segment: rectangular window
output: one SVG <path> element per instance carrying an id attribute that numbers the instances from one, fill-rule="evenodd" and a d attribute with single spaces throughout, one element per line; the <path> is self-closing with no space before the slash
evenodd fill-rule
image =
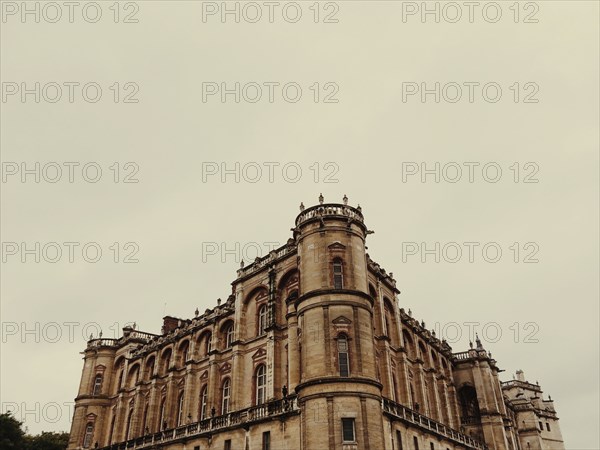
<path id="1" fill-rule="evenodd" d="M 419 444 L 417 436 L 414 436 L 413 439 L 414 449 L 412 450 L 419 450 Z"/>
<path id="2" fill-rule="evenodd" d="M 549 423 L 546 423 L 546 425 L 547 431 L 551 431 L 550 428 L 550 427 Z"/>
<path id="3" fill-rule="evenodd" d="M 349 376 L 348 354 L 349 353 L 339 353 L 339 364 L 340 376 L 345 377 Z"/>
<path id="4" fill-rule="evenodd" d="M 542 432 L 543 430 L 543 425 L 541 421 L 539 423 L 539 428 Z"/>
<path id="5" fill-rule="evenodd" d="M 435 450 L 434 443 L 432 442 L 430 442 L 430 450 Z"/>
<path id="6" fill-rule="evenodd" d="M 200 446 L 194 446 L 194 450 L 200 450 Z"/>
<path id="7" fill-rule="evenodd" d="M 262 433 L 262 450 L 269 450 L 271 449 L 270 442 L 270 432 L 268 431 Z"/>
<path id="8" fill-rule="evenodd" d="M 224 450 L 231 450 L 232 446 L 231 448 L 231 441 L 232 440 L 228 439 L 224 441 Z"/>
<path id="9" fill-rule="evenodd" d="M 352 418 L 342 418 L 342 432 L 343 442 L 356 442 L 355 435 L 355 420 Z"/>
<path id="10" fill-rule="evenodd" d="M 334 271 L 333 275 L 334 279 L 334 288 L 337 289 L 342 289 L 343 287 L 343 276 L 342 267 L 341 263 L 334 263 Z"/>
<path id="11" fill-rule="evenodd" d="M 403 450 L 402 437 L 401 432 L 400 430 L 396 430 L 397 449 L 399 450 Z"/>

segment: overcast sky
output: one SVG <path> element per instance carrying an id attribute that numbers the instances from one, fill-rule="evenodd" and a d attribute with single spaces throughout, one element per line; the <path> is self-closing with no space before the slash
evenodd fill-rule
<path id="1" fill-rule="evenodd" d="M 38 24 L 33 14 L 21 16 L 20 3 L 2 2 L 1 44 L 2 256 L 1 410 L 14 410 L 32 432 L 69 429 L 72 403 L 78 389 L 87 335 L 114 337 L 126 323 L 135 322 L 145 331 L 159 333 L 163 314 L 188 318 L 227 297 L 241 258 L 249 260 L 288 240 L 301 201 L 310 207 L 322 191 L 326 201 L 339 202 L 346 193 L 352 206 L 360 203 L 372 234 L 367 240 L 369 254 L 398 279 L 400 305 L 447 338 L 456 352 L 468 349 L 469 327 L 475 327 L 509 380 L 518 368 L 555 400 L 567 449 L 599 449 L 598 220 L 598 2 L 535 2 L 515 8 L 510 1 L 473 9 L 438 4 L 440 17 L 420 14 L 421 2 L 360 1 L 278 4 L 271 13 L 266 5 L 239 4 L 240 17 L 220 16 L 221 3 L 140 1 L 110 9 L 113 2 L 99 2 L 101 13 L 83 1 L 72 11 L 41 6 Z"/>

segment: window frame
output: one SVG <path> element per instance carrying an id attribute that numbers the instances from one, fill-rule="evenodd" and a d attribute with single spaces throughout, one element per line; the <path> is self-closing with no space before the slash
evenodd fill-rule
<path id="1" fill-rule="evenodd" d="M 257 366 L 255 373 L 255 405 L 259 405 L 266 402 L 266 368 L 265 364 L 261 364 Z M 262 378 L 262 383 L 260 382 Z"/>
<path id="2" fill-rule="evenodd" d="M 201 388 L 200 395 L 200 404 L 199 421 L 204 421 L 207 417 L 207 411 L 208 387 L 206 384 Z"/>
<path id="3" fill-rule="evenodd" d="M 82 443 L 82 447 L 85 448 L 90 448 L 93 439 L 94 427 L 94 423 L 92 422 L 87 422 L 84 430 L 84 434 Z"/>
<path id="4" fill-rule="evenodd" d="M 266 329 L 268 325 L 268 307 L 266 302 L 261 304 L 260 303 L 257 313 L 258 318 L 257 327 L 257 336 L 260 336 L 266 334 Z"/>
<path id="5" fill-rule="evenodd" d="M 102 392 L 103 374 L 99 373 L 97 373 L 94 378 L 94 383 L 92 393 L 92 395 L 96 396 L 97 395 L 101 395 Z M 100 380 L 99 382 L 97 381 Z"/>
<path id="6" fill-rule="evenodd" d="M 233 323 L 229 323 L 225 328 L 225 349 L 227 349 L 232 348 L 234 339 L 234 325 Z"/>
<path id="7" fill-rule="evenodd" d="M 231 396 L 231 383 L 230 378 L 226 378 L 222 383 L 221 391 L 221 414 L 223 415 L 229 413 L 229 409 Z"/>
<path id="8" fill-rule="evenodd" d="M 335 258 L 332 262 L 333 288 L 337 290 L 344 289 L 344 266 L 342 258 Z M 339 268 L 339 271 L 335 270 Z"/>
<path id="9" fill-rule="evenodd" d="M 350 371 L 349 340 L 348 336 L 344 334 L 340 334 L 337 338 L 337 347 L 338 367 L 339 377 L 350 377 Z M 341 359 L 345 359 L 345 370 L 344 374 L 342 371 L 343 364 Z M 345 351 L 340 350 L 340 346 L 344 343 L 345 347 Z M 341 357 L 344 356 L 344 358 Z"/>
<path id="10" fill-rule="evenodd" d="M 342 424 L 342 444 L 356 443 L 356 437 L 355 418 L 346 417 L 342 417 L 344 418 L 341 418 Z M 351 424 L 352 440 L 350 440 L 346 439 L 346 434 L 347 428 L 346 430 L 345 426 L 347 423 Z"/>

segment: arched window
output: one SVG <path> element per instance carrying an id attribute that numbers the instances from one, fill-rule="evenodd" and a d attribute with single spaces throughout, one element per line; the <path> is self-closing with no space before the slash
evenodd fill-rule
<path id="1" fill-rule="evenodd" d="M 342 261 L 340 258 L 336 258 L 333 262 L 333 279 L 334 289 L 343 289 L 343 266 Z"/>
<path id="2" fill-rule="evenodd" d="M 93 431 L 94 429 L 93 422 L 92 424 L 91 422 L 86 425 L 84 437 L 83 442 L 83 448 L 90 448 L 93 435 Z"/>
<path id="3" fill-rule="evenodd" d="M 160 363 L 160 375 L 162 376 L 166 375 L 170 367 L 171 356 L 172 352 L 170 348 L 163 352 Z"/>
<path id="4" fill-rule="evenodd" d="M 205 345 L 206 350 L 206 354 L 209 354 L 212 350 L 212 335 L 209 331 L 206 336 L 206 347 Z"/>
<path id="5" fill-rule="evenodd" d="M 152 357 L 150 357 L 146 363 L 145 373 L 144 374 L 144 380 L 149 381 L 154 374 L 155 359 L 153 355 Z"/>
<path id="6" fill-rule="evenodd" d="M 183 425 L 184 415 L 184 391 L 181 391 L 178 398 L 177 409 L 177 426 L 179 426 Z"/>
<path id="7" fill-rule="evenodd" d="M 255 382 L 255 391 L 256 405 L 261 404 L 265 402 L 266 396 L 266 372 L 265 365 L 261 363 L 258 367 L 256 371 Z"/>
<path id="8" fill-rule="evenodd" d="M 146 402 L 144 409 L 142 424 L 142 433 L 145 435 L 149 433 L 147 423 L 149 408 L 149 404 L 150 403 Z"/>
<path id="9" fill-rule="evenodd" d="M 340 335 L 337 340 L 338 354 L 338 360 L 339 372 L 340 376 L 346 377 L 349 376 L 349 366 L 348 343 L 348 338 L 344 335 Z"/>
<path id="10" fill-rule="evenodd" d="M 232 346 L 234 338 L 234 328 L 233 324 L 228 324 L 225 330 L 226 344 L 226 348 L 230 348 Z"/>
<path id="11" fill-rule="evenodd" d="M 207 387 L 206 385 L 202 388 L 200 396 L 200 405 L 199 420 L 201 421 L 207 418 Z"/>
<path id="12" fill-rule="evenodd" d="M 474 387 L 467 385 L 461 388 L 458 393 L 461 412 L 461 419 L 464 424 L 475 423 L 479 423 L 481 420 L 479 405 L 476 391 Z"/>
<path id="13" fill-rule="evenodd" d="M 138 382 L 140 365 L 136 363 L 137 364 L 135 364 L 129 368 L 127 380 L 127 386 L 129 387 L 133 387 Z"/>
<path id="14" fill-rule="evenodd" d="M 159 430 L 163 430 L 167 428 L 166 417 L 165 413 L 167 412 L 165 411 L 166 405 L 166 397 L 163 397 L 161 401 L 160 407 L 159 422 Z"/>
<path id="15" fill-rule="evenodd" d="M 117 391 L 123 387 L 123 382 L 125 371 L 124 367 L 124 363 L 123 363 L 120 368 L 118 381 L 117 386 Z"/>
<path id="16" fill-rule="evenodd" d="M 113 443 L 113 439 L 115 427 L 116 412 L 113 410 L 111 423 L 109 437 L 108 441 L 109 445 Z"/>
<path id="17" fill-rule="evenodd" d="M 189 348 L 189 341 L 187 340 L 180 345 L 179 350 L 179 367 L 185 367 L 186 361 L 188 360 Z"/>
<path id="18" fill-rule="evenodd" d="M 262 335 L 266 332 L 267 324 L 267 306 L 268 305 L 264 304 L 259 307 L 258 314 L 258 335 Z"/>
<path id="19" fill-rule="evenodd" d="M 101 390 L 103 377 L 102 374 L 98 374 L 95 376 L 93 390 L 93 395 L 97 395 L 101 394 Z"/>
<path id="20" fill-rule="evenodd" d="M 229 412 L 230 396 L 231 394 L 230 379 L 228 378 L 223 382 L 222 387 L 222 395 L 221 414 L 226 414 Z"/>
<path id="21" fill-rule="evenodd" d="M 131 426 L 134 410 L 135 409 L 131 408 L 128 413 L 127 419 L 125 436 L 125 440 L 128 440 L 132 438 L 131 434 L 132 434 Z"/>

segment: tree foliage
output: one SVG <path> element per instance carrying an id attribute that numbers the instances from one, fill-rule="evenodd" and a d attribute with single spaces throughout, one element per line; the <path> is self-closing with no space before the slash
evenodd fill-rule
<path id="1" fill-rule="evenodd" d="M 60 433 L 52 432 L 42 432 L 41 434 L 33 436 L 27 434 L 23 427 L 23 423 L 12 416 L 10 412 L 0 414 L 0 449 L 5 450 L 65 450 L 68 444 L 69 434 L 64 432 Z"/>

